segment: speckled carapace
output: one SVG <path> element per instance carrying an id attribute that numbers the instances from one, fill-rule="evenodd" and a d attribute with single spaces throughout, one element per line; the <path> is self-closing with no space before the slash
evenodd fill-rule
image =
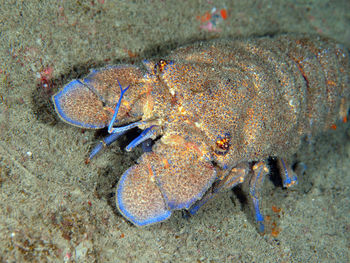
<path id="1" fill-rule="evenodd" d="M 313 135 L 331 127 L 338 120 L 346 121 L 350 101 L 349 72 L 349 54 L 345 48 L 331 40 L 317 36 L 284 35 L 272 38 L 268 37 L 245 40 L 218 40 L 198 43 L 176 49 L 167 58 L 145 61 L 139 65 L 119 65 L 92 71 L 85 79 L 72 81 L 53 97 L 56 111 L 63 120 L 73 125 L 94 129 L 108 127 L 110 135 L 92 151 L 90 159 L 106 145 L 135 126 L 145 131 L 126 147 L 128 151 L 150 138 L 156 140 L 150 152 L 145 152 L 134 166 L 128 169 L 122 176 L 117 187 L 117 205 L 121 213 L 134 224 L 139 226 L 159 222 L 169 218 L 173 210 L 186 209 L 192 214 L 215 194 L 245 182 L 248 186 L 250 196 L 260 230 L 264 230 L 264 218 L 260 211 L 260 191 L 265 175 L 269 173 L 267 158 L 276 157 L 285 188 L 297 184 L 297 179 L 288 162 L 290 156 L 297 151 L 303 137 Z"/>

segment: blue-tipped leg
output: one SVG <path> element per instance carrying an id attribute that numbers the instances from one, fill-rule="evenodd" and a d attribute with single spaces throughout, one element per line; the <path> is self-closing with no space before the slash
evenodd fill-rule
<path id="1" fill-rule="evenodd" d="M 286 164 L 284 160 L 281 158 L 278 159 L 278 164 L 279 166 L 282 179 L 283 187 L 285 187 L 287 188 L 298 184 L 298 181 L 296 173 L 292 170 L 291 166 Z"/>
<path id="2" fill-rule="evenodd" d="M 152 126 L 146 129 L 136 138 L 126 147 L 126 151 L 130 151 L 134 149 L 137 146 L 147 140 L 153 137 L 156 133 L 157 132 L 154 125 L 152 125 Z"/>
<path id="3" fill-rule="evenodd" d="M 228 173 L 224 176 L 222 180 L 215 182 L 213 185 L 202 198 L 202 199 L 199 200 L 188 210 L 189 214 L 194 215 L 200 208 L 201 207 L 211 199 L 217 195 L 217 194 L 228 190 L 243 182 L 249 170 L 248 165 L 244 163 L 234 168 Z"/>
<path id="4" fill-rule="evenodd" d="M 249 186 L 249 191 L 251 199 L 252 199 L 255 216 L 255 218 L 259 228 L 259 231 L 262 232 L 264 231 L 264 218 L 261 212 L 260 207 L 260 191 L 263 185 L 264 179 L 267 174 L 268 174 L 269 170 L 264 162 L 259 162 L 253 166 L 253 175 L 250 181 Z"/>
<path id="5" fill-rule="evenodd" d="M 259 200 L 258 198 L 252 197 L 253 204 L 255 212 L 255 218 L 258 225 L 259 229 L 260 232 L 264 232 L 264 218 L 260 211 Z"/>
<path id="6" fill-rule="evenodd" d="M 189 214 L 192 215 L 196 214 L 200 208 L 204 205 L 216 195 L 216 193 L 212 192 L 210 188 L 207 193 L 199 200 L 192 205 L 188 211 Z"/>
<path id="7" fill-rule="evenodd" d="M 86 160 L 87 163 L 99 153 L 102 149 L 111 144 L 128 131 L 138 126 L 139 125 L 145 123 L 143 122 L 135 122 L 128 125 L 120 127 L 115 127 L 112 134 L 109 135 L 102 140 L 91 152 L 87 161 Z"/>
<path id="8" fill-rule="evenodd" d="M 87 161 L 88 162 L 93 158 L 104 148 L 108 146 L 118 139 L 121 136 L 127 132 L 125 131 L 118 133 L 113 133 L 104 138 L 98 145 L 94 147 L 94 148 L 91 152 Z"/>

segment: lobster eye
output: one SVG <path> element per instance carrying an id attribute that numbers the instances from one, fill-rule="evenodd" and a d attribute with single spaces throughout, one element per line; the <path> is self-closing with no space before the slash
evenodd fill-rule
<path id="1" fill-rule="evenodd" d="M 155 64 L 154 69 L 154 74 L 158 76 L 159 76 L 160 73 L 162 73 L 166 65 L 168 65 L 168 62 L 162 59 L 161 58 L 158 62 L 158 63 Z"/>
<path id="2" fill-rule="evenodd" d="M 230 141 L 231 137 L 229 133 L 225 133 L 224 136 L 219 135 L 217 138 L 216 142 L 216 146 L 215 153 L 219 155 L 226 155 L 229 150 L 231 143 L 230 145 Z"/>

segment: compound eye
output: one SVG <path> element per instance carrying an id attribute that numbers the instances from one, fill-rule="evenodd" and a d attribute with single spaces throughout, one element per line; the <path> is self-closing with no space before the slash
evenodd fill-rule
<path id="1" fill-rule="evenodd" d="M 158 76 L 159 78 L 159 74 L 163 72 L 165 67 L 166 67 L 167 64 L 168 66 L 168 62 L 162 59 L 161 58 L 158 62 L 154 67 L 154 74 Z"/>
<path id="2" fill-rule="evenodd" d="M 219 155 L 226 155 L 228 153 L 231 143 L 230 145 L 230 141 L 231 137 L 229 133 L 225 133 L 224 136 L 219 135 L 217 138 L 216 142 L 216 146 L 215 153 Z"/>

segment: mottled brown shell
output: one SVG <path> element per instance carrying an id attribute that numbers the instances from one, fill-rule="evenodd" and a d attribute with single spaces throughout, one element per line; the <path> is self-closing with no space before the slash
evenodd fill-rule
<path id="1" fill-rule="evenodd" d="M 86 128 L 102 128 L 108 126 L 110 132 L 115 132 L 91 152 L 90 159 L 107 144 L 111 143 L 122 133 L 136 126 L 145 131 L 126 147 L 132 149 L 146 138 L 158 139 L 150 152 L 144 153 L 137 163 L 123 174 L 117 186 L 117 205 L 121 213 L 136 225 L 141 226 L 159 222 L 170 217 L 173 210 L 186 209 L 193 213 L 216 193 L 246 181 L 249 186 L 249 194 L 260 231 L 264 229 L 264 218 L 260 209 L 260 190 L 269 171 L 266 159 L 271 156 L 278 157 L 278 164 L 281 170 L 283 186 L 288 187 L 297 184 L 297 178 L 285 160 L 297 151 L 303 137 L 312 135 L 329 128 L 339 119 L 346 120 L 350 99 L 349 74 L 349 54 L 345 48 L 325 38 L 287 35 L 273 38 L 268 37 L 249 40 L 226 40 L 202 42 L 177 49 L 164 59 L 153 61 L 144 61 L 145 68 L 127 65 L 109 67 L 93 72 L 83 80 L 73 80 L 54 96 L 55 109 L 63 120 L 74 125 Z"/>
<path id="2" fill-rule="evenodd" d="M 271 156 L 288 156 L 297 151 L 303 135 L 310 135 L 329 128 L 338 120 L 345 117 L 349 106 L 349 54 L 345 48 L 328 39 L 318 37 L 304 37 L 287 35 L 274 38 L 264 38 L 249 40 L 225 40 L 200 43 L 175 50 L 165 61 L 173 61 L 167 65 L 160 76 L 161 88 L 170 92 L 158 102 L 167 107 L 158 107 L 155 116 L 169 120 L 164 120 L 164 134 L 171 133 L 184 134 L 181 123 L 186 119 L 201 135 L 203 140 L 210 148 L 216 162 L 223 167 L 230 167 L 245 161 L 258 160 Z M 223 152 L 217 144 L 224 136 L 229 137 L 230 148 Z M 176 98 L 176 106 L 169 102 Z"/>

